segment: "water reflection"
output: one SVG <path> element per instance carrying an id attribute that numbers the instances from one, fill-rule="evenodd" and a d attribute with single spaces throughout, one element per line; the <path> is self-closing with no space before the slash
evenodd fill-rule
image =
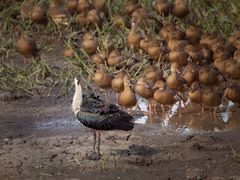
<path id="1" fill-rule="evenodd" d="M 137 118 L 136 123 L 145 124 L 158 124 L 164 127 L 173 127 L 177 129 L 182 128 L 186 130 L 184 131 L 193 130 L 216 131 L 232 129 L 240 129 L 240 110 L 239 105 L 234 104 L 231 102 L 225 105 L 220 106 L 219 111 L 215 116 L 210 110 L 206 110 L 202 114 L 200 105 L 192 105 L 188 101 L 184 107 L 182 104 L 182 116 L 179 116 L 179 102 L 176 102 L 173 106 L 165 110 L 165 113 L 161 112 L 160 107 L 157 107 L 158 110 L 157 115 L 149 116 L 144 116 Z M 139 101 L 139 105 L 142 111 L 147 111 L 147 101 L 140 98 Z"/>

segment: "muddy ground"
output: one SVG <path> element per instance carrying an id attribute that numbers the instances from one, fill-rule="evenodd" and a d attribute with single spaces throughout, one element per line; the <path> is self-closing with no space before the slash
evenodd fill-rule
<path id="1" fill-rule="evenodd" d="M 182 131 L 178 129 L 163 127 L 158 124 L 136 124 L 134 130 L 130 132 L 115 131 L 102 133 L 102 158 L 98 161 L 88 160 L 86 155 L 91 152 L 93 139 L 91 130 L 84 127 L 74 117 L 70 107 L 71 102 L 70 98 L 65 99 L 63 98 L 57 99 L 53 97 L 45 98 L 34 97 L 27 99 L 25 98 L 14 101 L 0 101 L 1 107 L 0 122 L 0 179 L 139 179 L 217 179 L 240 179 L 240 151 L 239 130 L 232 130 L 215 132 L 193 131 Z"/>

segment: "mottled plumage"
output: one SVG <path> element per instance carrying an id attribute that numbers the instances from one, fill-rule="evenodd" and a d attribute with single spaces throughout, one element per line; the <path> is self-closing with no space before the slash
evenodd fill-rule
<path id="1" fill-rule="evenodd" d="M 80 111 L 77 113 L 77 117 L 80 122 L 85 126 L 96 130 L 122 130 L 127 131 L 132 130 L 134 126 L 133 117 L 125 112 L 125 111 L 120 110 L 117 106 L 111 103 L 102 100 L 98 97 L 95 97 L 94 95 L 90 95 L 88 96 L 83 98 L 83 102 L 82 102 Z"/>

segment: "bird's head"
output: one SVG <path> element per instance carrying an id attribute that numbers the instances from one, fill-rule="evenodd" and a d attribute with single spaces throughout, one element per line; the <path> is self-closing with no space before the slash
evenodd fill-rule
<path id="1" fill-rule="evenodd" d="M 76 87 L 80 85 L 80 76 L 76 76 L 74 80 L 75 85 Z"/>

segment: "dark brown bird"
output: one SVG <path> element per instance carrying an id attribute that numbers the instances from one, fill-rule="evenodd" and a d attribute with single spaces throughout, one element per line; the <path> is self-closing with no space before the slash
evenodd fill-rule
<path id="1" fill-rule="evenodd" d="M 36 45 L 35 41 L 32 41 L 34 40 L 27 38 L 29 37 L 26 37 L 24 33 L 20 27 L 21 26 L 17 26 L 15 29 L 16 34 L 17 38 L 17 49 L 20 54 L 23 55 L 24 59 L 24 63 L 26 64 L 26 58 L 30 57 L 34 57 L 34 60 L 38 55 L 38 49 Z"/>
<path id="2" fill-rule="evenodd" d="M 93 129 L 94 141 L 93 146 L 93 150 L 92 159 L 97 160 L 100 158 L 100 130 L 118 130 L 129 131 L 133 129 L 134 125 L 134 121 L 132 116 L 121 110 L 115 105 L 111 103 L 102 100 L 94 95 L 89 95 L 83 98 L 82 92 L 82 88 L 80 83 L 80 79 L 75 78 L 75 93 L 73 98 L 72 107 L 75 114 L 78 120 L 85 126 L 89 128 Z M 95 148 L 97 136 L 98 137 L 97 154 Z"/>
<path id="3" fill-rule="evenodd" d="M 38 5 L 34 5 L 32 9 L 31 18 L 31 19 L 34 23 L 41 24 L 46 24 L 48 23 L 48 19 L 46 13 L 43 8 L 44 7 L 42 7 Z"/>
<path id="4" fill-rule="evenodd" d="M 67 9 L 69 13 L 73 15 L 77 10 L 78 4 L 78 0 L 68 0 L 67 3 Z"/>
<path id="5" fill-rule="evenodd" d="M 64 26 L 68 26 L 69 24 L 69 18 L 68 13 L 66 9 L 62 7 L 62 5 L 61 1 L 57 0 L 51 0 L 50 3 L 50 7 L 48 12 L 50 17 L 52 20 L 57 26 L 58 27 L 64 25 Z"/>
<path id="6" fill-rule="evenodd" d="M 25 0 L 21 5 L 21 15 L 23 19 L 29 19 L 31 16 L 31 9 L 33 5 L 33 1 L 31 0 Z"/>
<path id="7" fill-rule="evenodd" d="M 127 0 L 125 4 L 125 11 L 128 16 L 131 16 L 134 11 L 142 7 L 141 4 L 139 4 L 138 0 Z"/>
<path id="8" fill-rule="evenodd" d="M 164 15 L 165 16 L 170 14 L 172 10 L 173 6 L 173 5 L 172 3 L 167 1 L 168 0 L 157 0 L 155 6 L 156 11 L 161 15 Z"/>
<path id="9" fill-rule="evenodd" d="M 189 13 L 189 11 L 188 4 L 184 1 L 186 0 L 176 0 L 174 6 L 173 5 L 173 9 L 172 11 L 173 15 L 177 16 L 178 18 L 182 18 L 186 17 Z"/>

